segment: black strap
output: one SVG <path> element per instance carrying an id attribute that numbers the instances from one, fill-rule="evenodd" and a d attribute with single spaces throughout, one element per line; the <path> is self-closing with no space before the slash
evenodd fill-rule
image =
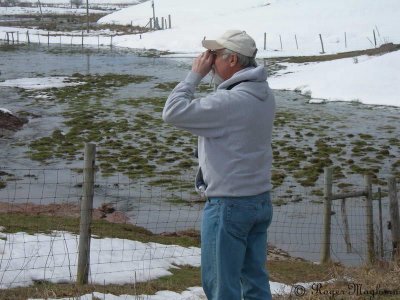
<path id="1" fill-rule="evenodd" d="M 240 81 L 233 84 L 227 87 L 226 90 L 230 90 L 233 89 L 233 88 L 241 83 L 245 82 L 249 82 L 249 80 L 242 80 L 244 81 Z"/>

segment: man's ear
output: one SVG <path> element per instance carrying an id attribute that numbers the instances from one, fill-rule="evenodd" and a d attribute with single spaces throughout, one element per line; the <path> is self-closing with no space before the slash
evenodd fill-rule
<path id="1" fill-rule="evenodd" d="M 236 54 L 231 54 L 229 60 L 230 66 L 232 67 L 236 66 L 238 62 L 238 58 Z"/>

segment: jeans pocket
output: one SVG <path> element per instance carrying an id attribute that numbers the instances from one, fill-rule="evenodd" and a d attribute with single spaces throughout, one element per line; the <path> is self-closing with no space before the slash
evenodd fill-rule
<path id="1" fill-rule="evenodd" d="M 257 208 L 251 205 L 247 206 L 234 204 L 229 204 L 226 208 L 225 223 L 226 231 L 231 234 L 238 237 L 246 237 L 252 228 L 256 220 Z"/>

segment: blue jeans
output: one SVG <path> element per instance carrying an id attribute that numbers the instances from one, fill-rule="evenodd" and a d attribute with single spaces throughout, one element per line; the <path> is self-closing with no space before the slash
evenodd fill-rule
<path id="1" fill-rule="evenodd" d="M 269 191 L 260 195 L 245 197 L 222 197 L 208 198 L 203 213 L 201 233 L 201 259 L 202 285 L 208 300 L 242 300 L 268 300 L 272 299 L 270 290 L 268 274 L 265 267 L 267 251 L 267 230 L 272 220 L 272 206 Z"/>

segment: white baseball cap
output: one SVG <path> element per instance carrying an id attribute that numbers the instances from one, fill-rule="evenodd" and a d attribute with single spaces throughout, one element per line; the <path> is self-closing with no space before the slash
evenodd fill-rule
<path id="1" fill-rule="evenodd" d="M 243 55 L 249 57 L 255 57 L 257 50 L 255 41 L 244 31 L 238 30 L 228 30 L 221 36 L 215 40 L 203 40 L 202 43 L 203 47 L 210 50 L 217 50 L 225 48 Z"/>

